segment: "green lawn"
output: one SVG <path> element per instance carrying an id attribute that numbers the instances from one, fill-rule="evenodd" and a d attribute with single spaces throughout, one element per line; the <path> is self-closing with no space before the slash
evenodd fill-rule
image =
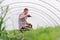
<path id="1" fill-rule="evenodd" d="M 25 40 L 60 40 L 60 26 L 55 26 L 57 27 L 48 27 L 44 28 L 34 29 L 35 30 L 31 29 L 30 31 L 25 31 L 27 32 L 22 33 L 18 30 L 7 31 L 9 32 L 7 33 L 4 32 L 6 31 L 2 32 L 2 34 L 0 38 L 0 39 L 7 40 L 19 40 L 23 38 L 21 37 L 24 37 Z M 23 35 L 24 35 L 25 36 L 23 36 Z"/>

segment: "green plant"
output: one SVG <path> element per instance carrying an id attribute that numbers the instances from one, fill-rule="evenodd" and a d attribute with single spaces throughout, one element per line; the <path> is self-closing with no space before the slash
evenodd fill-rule
<path id="1" fill-rule="evenodd" d="M 9 6 L 7 6 L 5 10 L 5 12 L 1 13 L 5 15 L 3 17 L 1 14 L 0 19 L 0 34 L 1 36 L 1 32 L 5 30 L 5 24 L 3 27 L 4 19 L 8 11 Z"/>
<path id="2" fill-rule="evenodd" d="M 52 27 L 42 28 L 36 29 L 32 29 L 29 31 L 27 31 L 23 33 L 24 35 L 25 40 L 60 40 L 60 26 L 55 26 L 57 27 Z M 8 33 L 8 35 L 5 31 L 1 33 L 3 34 L 1 35 L 3 39 L 4 40 L 20 40 L 22 37 L 22 33 L 18 30 L 10 30 L 12 31 L 7 31 Z"/>
<path id="3" fill-rule="evenodd" d="M 27 31 L 23 33 L 24 35 L 25 40 L 60 40 L 60 26 L 55 26 L 57 27 L 52 28 L 54 27 L 41 28 L 37 29 L 32 29 L 29 31 Z M 22 39 L 22 33 L 18 30 L 10 30 L 12 31 L 8 31 L 8 34 L 6 38 L 6 34 L 3 35 L 5 35 L 4 39 L 9 40 L 20 40 L 21 37 Z"/>

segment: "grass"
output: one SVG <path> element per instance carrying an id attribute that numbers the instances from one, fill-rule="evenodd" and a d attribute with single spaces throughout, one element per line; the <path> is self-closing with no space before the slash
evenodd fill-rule
<path id="1" fill-rule="evenodd" d="M 11 30 L 11 31 L 9 31 L 7 33 L 5 33 L 5 31 L 2 33 L 2 37 L 1 38 L 3 38 L 3 40 L 20 40 L 21 39 L 24 33 L 24 38 L 25 40 L 60 40 L 60 26 L 56 26 L 56 27 L 39 28 L 39 29 L 34 29 L 34 30 L 32 29 L 30 31 L 26 31 L 26 32 L 22 33 L 19 30 Z M 7 33 L 8 33 L 8 34 Z M 6 35 L 7 34 L 7 35 Z"/>
<path id="2" fill-rule="evenodd" d="M 41 28 L 34 30 L 29 31 L 31 32 L 26 32 L 25 35 L 25 39 L 28 40 L 60 40 L 60 26 L 58 26 L 54 28 L 50 27 L 45 28 Z"/>

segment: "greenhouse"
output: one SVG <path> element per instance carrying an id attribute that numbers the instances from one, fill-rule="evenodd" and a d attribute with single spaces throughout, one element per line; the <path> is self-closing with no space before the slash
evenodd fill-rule
<path id="1" fill-rule="evenodd" d="M 60 0 L 0 0 L 0 40 L 60 40 L 60 8 L 59 10 L 60 6 Z M 23 34 L 19 29 L 18 21 L 19 19 L 19 15 L 23 12 L 24 8 L 28 8 L 29 12 L 28 13 L 32 16 L 28 18 L 27 19 L 26 21 L 32 24 L 32 28 L 28 31 L 23 31 Z"/>

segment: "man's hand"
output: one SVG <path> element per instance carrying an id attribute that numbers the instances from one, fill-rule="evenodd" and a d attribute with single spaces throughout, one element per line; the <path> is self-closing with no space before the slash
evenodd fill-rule
<path id="1" fill-rule="evenodd" d="M 29 25 L 30 28 L 32 28 L 32 24 L 27 22 L 26 24 Z"/>

